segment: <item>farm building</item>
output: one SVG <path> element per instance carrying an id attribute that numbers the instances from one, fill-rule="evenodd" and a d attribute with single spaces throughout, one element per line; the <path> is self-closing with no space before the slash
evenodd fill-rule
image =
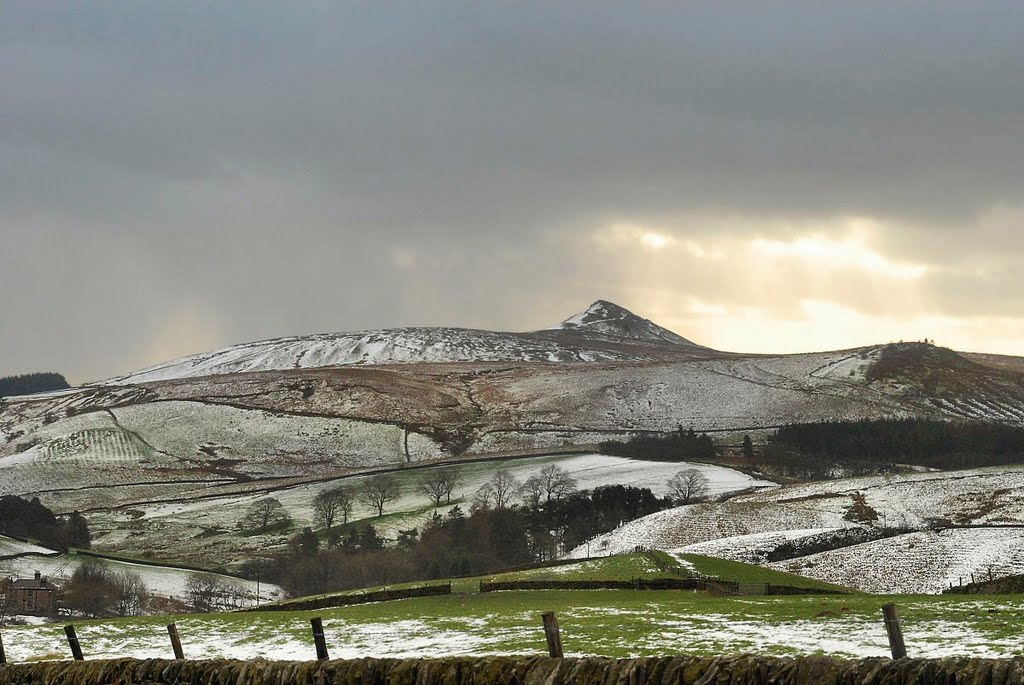
<path id="1" fill-rule="evenodd" d="M 55 615 L 57 608 L 57 597 L 58 587 L 37 571 L 33 579 L 23 579 L 15 580 L 6 587 L 5 605 L 9 614 L 48 616 Z"/>

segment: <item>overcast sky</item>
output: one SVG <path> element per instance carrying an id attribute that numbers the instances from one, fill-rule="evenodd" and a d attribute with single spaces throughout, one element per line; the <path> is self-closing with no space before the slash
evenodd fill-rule
<path id="1" fill-rule="evenodd" d="M 530 330 L 554 324 L 599 298 L 611 300 L 705 345 L 740 351 L 803 351 L 927 337 L 954 348 L 1024 355 L 1024 40 L 1024 2 L 899 2 L 477 2 L 52 2 L 0 2 L 0 374 L 56 369 L 78 383 L 237 342 L 293 334 L 411 325 L 451 325 L 502 330 Z"/>

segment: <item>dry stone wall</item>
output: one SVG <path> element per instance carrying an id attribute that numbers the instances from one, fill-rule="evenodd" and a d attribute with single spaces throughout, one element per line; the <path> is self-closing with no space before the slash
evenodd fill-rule
<path id="1" fill-rule="evenodd" d="M 620 660 L 601 658 L 484 657 L 429 660 L 374 659 L 315 662 L 132 660 L 128 659 L 88 662 L 55 662 L 0 666 L 0 685 L 326 685 L 334 683 L 349 685 L 801 685 L 901 685 L 906 684 L 951 685 L 982 683 L 989 685 L 1024 685 L 1024 658 L 1001 660 L 962 658 L 888 660 L 881 658 L 847 660 L 817 656 L 782 658 L 747 656 L 707 658 L 678 656 Z"/>

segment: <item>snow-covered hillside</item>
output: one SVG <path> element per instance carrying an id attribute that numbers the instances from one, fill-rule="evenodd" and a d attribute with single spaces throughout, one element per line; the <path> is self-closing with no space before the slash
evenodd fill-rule
<path id="1" fill-rule="evenodd" d="M 692 342 L 646 319 L 639 317 L 614 303 L 598 300 L 586 310 L 567 319 L 549 330 L 578 331 L 651 343 L 666 343 L 694 347 L 699 347 Z"/>
<path id="2" fill-rule="evenodd" d="M 901 527 L 911 532 L 775 562 L 772 567 L 871 592 L 938 592 L 961 578 L 1024 573 L 1024 467 L 996 467 L 980 469 L 844 479 L 783 487 L 740 495 L 726 502 L 691 505 L 663 511 L 628 523 L 590 542 L 590 548 L 612 554 L 631 550 L 637 546 L 696 553 L 755 563 L 781 544 L 823 536 L 842 528 Z M 587 554 L 585 546 L 572 551 L 573 558 Z M 855 509 L 867 514 L 858 519 Z"/>
<path id="3" fill-rule="evenodd" d="M 457 328 L 403 328 L 292 337 L 248 343 L 164 363 L 107 381 L 116 384 L 130 384 L 220 374 L 355 365 L 473 362 L 525 362 L 542 363 L 565 362 L 636 361 L 717 354 L 611 303 L 598 300 L 586 310 L 547 330 L 527 333 L 509 333 Z"/>
<path id="4" fill-rule="evenodd" d="M 132 572 L 140 576 L 148 594 L 158 597 L 187 602 L 189 598 L 187 587 L 188 581 L 196 572 L 188 569 L 140 563 L 61 552 L 0 536 L 0 574 L 0 578 L 31 578 L 37 572 L 60 585 L 69 579 L 86 558 L 115 573 Z M 238 606 L 248 606 L 256 604 L 257 582 L 219 574 L 207 574 L 215 578 L 234 595 Z M 261 583 L 259 587 L 260 601 L 265 602 L 279 599 L 284 596 L 280 587 L 270 583 Z"/>
<path id="5" fill-rule="evenodd" d="M 794 422 L 907 416 L 998 421 L 1024 426 L 1024 378 L 1003 360 L 998 366 L 978 363 L 954 352 L 923 343 L 880 345 L 848 350 L 787 355 L 724 354 L 698 346 L 611 303 L 600 301 L 552 329 L 525 334 L 432 328 L 299 337 L 242 345 L 169 363 L 108 382 L 62 392 L 0 401 L 0 494 L 36 496 L 57 511 L 85 510 L 93 520 L 106 516 L 110 550 L 137 552 L 142 538 L 130 537 L 132 516 L 154 504 L 243 496 L 377 470 L 495 456 L 530 456 L 592 450 L 596 443 L 688 427 L 735 446 L 745 433 L 759 443 L 777 427 Z M 764 495 L 737 499 L 719 507 L 666 512 L 654 528 L 624 530 L 624 544 L 678 547 L 730 537 L 844 527 L 850 492 L 818 493 L 812 488 L 789 503 Z M 908 483 L 877 488 L 856 484 L 889 522 L 923 526 L 935 513 L 925 492 L 937 485 Z M 938 507 L 969 517 L 970 506 L 991 513 L 1013 510 L 1001 495 L 983 506 L 976 497 Z M 592 485 L 616 481 L 613 471 L 595 472 Z M 177 523 L 169 517 L 159 535 L 174 536 Z M 990 483 L 990 492 L 1007 487 Z"/>
<path id="6" fill-rule="evenodd" d="M 343 485 L 358 494 L 365 476 L 350 476 L 327 480 L 317 479 L 291 484 L 276 479 L 235 484 L 193 484 L 177 492 L 153 489 L 127 493 L 115 485 L 93 491 L 93 498 L 105 497 L 112 502 L 126 496 L 138 497 L 131 507 L 93 511 L 86 514 L 97 545 L 104 551 L 129 548 L 152 550 L 194 563 L 216 558 L 224 562 L 241 560 L 287 543 L 290 533 L 255 536 L 234 534 L 239 521 L 254 502 L 269 495 L 277 499 L 292 518 L 296 531 L 304 526 L 317 526 L 312 505 L 319 492 Z M 460 479 L 451 501 L 435 508 L 417 484 L 429 469 L 396 470 L 391 474 L 399 483 L 399 495 L 387 505 L 387 518 L 380 521 L 374 508 L 364 501 L 356 501 L 350 520 L 371 522 L 385 537 L 393 539 L 401 529 L 420 527 L 436 512 L 443 515 L 457 505 L 468 511 L 476 495 L 499 469 L 505 471 L 522 483 L 546 466 L 556 465 L 570 473 L 580 489 L 592 489 L 603 485 L 616 484 L 650 488 L 658 497 L 669 494 L 667 482 L 679 469 L 696 468 L 708 478 L 709 492 L 716 495 L 759 487 L 772 487 L 776 484 L 716 465 L 643 461 L 596 454 L 580 454 L 467 463 L 459 467 Z M 65 507 L 73 504 L 82 493 L 69 493 Z"/>

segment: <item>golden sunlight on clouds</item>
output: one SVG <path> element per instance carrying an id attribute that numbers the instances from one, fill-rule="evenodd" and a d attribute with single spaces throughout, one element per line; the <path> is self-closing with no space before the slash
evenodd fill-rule
<path id="1" fill-rule="evenodd" d="M 783 222 L 758 223 L 740 218 L 703 216 L 668 222 L 616 223 L 592 233 L 595 260 L 590 267 L 608 275 L 608 282 L 623 284 L 604 295 L 698 343 L 725 350 L 772 353 L 838 349 L 904 340 L 935 339 L 938 344 L 963 350 L 1021 354 L 1020 341 L 1024 339 L 1024 318 L 970 312 L 962 316 L 942 311 L 935 290 L 937 278 L 950 272 L 949 264 L 929 264 L 887 254 L 881 239 L 893 227 L 864 219 L 839 217 L 810 226 L 789 226 Z"/>
<path id="2" fill-rule="evenodd" d="M 604 246 L 640 247 L 650 251 L 661 251 L 670 248 L 678 248 L 699 259 L 718 260 L 724 259 L 725 255 L 720 249 L 701 244 L 693 240 L 679 238 L 668 232 L 650 229 L 634 224 L 615 224 L 594 234 L 594 238 L 597 243 Z"/>
<path id="3" fill-rule="evenodd" d="M 842 241 L 835 241 L 820 235 L 808 235 L 789 242 L 756 238 L 750 244 L 750 249 L 757 255 L 776 258 L 790 258 L 802 260 L 815 266 L 827 269 L 838 267 L 852 268 L 897 279 L 911 280 L 921 278 L 928 270 L 927 265 L 893 261 L 874 251 L 856 238 L 848 238 Z"/>
<path id="4" fill-rule="evenodd" d="M 661 249 L 670 244 L 671 238 L 663 234 L 649 232 L 641 234 L 641 243 L 646 247 L 653 249 Z"/>
<path id="5" fill-rule="evenodd" d="M 829 350 L 883 344 L 900 340 L 934 339 L 938 345 L 964 351 L 978 351 L 1015 355 L 1021 354 L 1020 341 L 1024 335 L 1024 319 L 1001 317 L 972 317 L 960 318 L 934 315 L 905 318 L 862 313 L 836 303 L 807 299 L 799 302 L 800 317 L 781 319 L 771 312 L 759 307 L 714 305 L 692 298 L 679 298 L 674 303 L 661 296 L 655 299 L 656 306 L 645 310 L 643 315 L 696 342 L 719 350 L 762 353 L 786 353 Z M 978 340 L 986 340 L 982 346 Z"/>

